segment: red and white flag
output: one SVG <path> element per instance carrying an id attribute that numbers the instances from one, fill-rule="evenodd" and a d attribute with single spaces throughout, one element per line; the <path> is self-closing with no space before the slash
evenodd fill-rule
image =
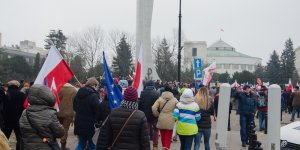
<path id="1" fill-rule="evenodd" d="M 143 90 L 143 86 L 142 71 L 142 66 L 143 54 L 143 50 L 142 45 L 139 51 L 139 55 L 136 62 L 136 71 L 134 79 L 133 86 L 134 87 L 136 88 L 138 92 L 138 96 L 140 96 L 141 91 Z"/>
<path id="2" fill-rule="evenodd" d="M 216 62 L 214 62 L 207 67 L 208 68 L 203 69 L 204 72 L 208 71 L 212 71 L 216 69 Z"/>
<path id="3" fill-rule="evenodd" d="M 212 75 L 207 71 L 205 71 L 205 73 L 203 81 L 203 85 L 206 86 L 209 84 L 212 78 Z"/>
<path id="4" fill-rule="evenodd" d="M 260 87 L 262 84 L 262 80 L 259 78 L 257 78 L 257 83 Z"/>
<path id="5" fill-rule="evenodd" d="M 55 47 L 56 46 L 51 46 L 47 57 L 34 83 L 35 84 L 41 84 L 45 85 L 51 89 L 56 98 L 56 102 L 54 106 L 54 107 L 58 112 L 59 110 L 60 101 L 58 96 L 58 92 L 63 86 L 66 83 L 72 78 L 74 74 L 73 73 L 59 52 Z M 27 99 L 24 103 L 24 107 L 27 108 L 28 104 L 28 100 Z"/>
<path id="6" fill-rule="evenodd" d="M 287 91 L 293 91 L 293 87 L 290 77 L 289 79 L 289 83 L 287 89 Z"/>

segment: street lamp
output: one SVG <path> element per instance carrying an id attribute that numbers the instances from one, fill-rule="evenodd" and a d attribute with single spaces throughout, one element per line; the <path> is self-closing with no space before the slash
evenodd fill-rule
<path id="1" fill-rule="evenodd" d="M 180 82 L 181 66 L 181 48 L 182 50 L 181 43 L 181 17 L 182 19 L 181 10 L 181 0 L 179 0 L 179 17 L 178 15 L 179 19 L 179 23 L 178 34 L 178 82 Z"/>

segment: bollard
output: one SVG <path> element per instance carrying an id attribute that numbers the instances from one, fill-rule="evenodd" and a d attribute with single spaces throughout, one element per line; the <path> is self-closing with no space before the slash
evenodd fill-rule
<path id="1" fill-rule="evenodd" d="M 223 150 L 227 149 L 227 135 L 228 117 L 229 113 L 228 113 L 230 102 L 230 95 L 231 89 L 229 84 L 227 83 L 225 83 L 220 86 L 220 91 L 218 112 L 217 127 L 217 137 L 215 145 L 216 145 L 217 149 L 219 149 Z"/>
<path id="2" fill-rule="evenodd" d="M 268 124 L 270 124 L 267 129 L 268 134 L 268 138 L 267 149 L 270 150 L 280 150 L 280 128 L 281 124 L 280 120 L 281 106 L 281 88 L 277 84 L 273 84 L 269 87 L 268 98 L 268 113 L 269 115 L 267 119 L 268 119 Z"/>
<path id="3" fill-rule="evenodd" d="M 268 112 L 266 112 L 265 115 L 265 125 L 264 134 L 267 134 L 268 124 L 268 119 L 267 121 L 268 117 Z"/>

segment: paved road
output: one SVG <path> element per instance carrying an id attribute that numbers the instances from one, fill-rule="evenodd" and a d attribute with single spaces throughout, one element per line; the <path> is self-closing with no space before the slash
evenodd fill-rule
<path id="1" fill-rule="evenodd" d="M 228 136 L 227 140 L 228 144 L 228 149 L 233 150 L 246 150 L 246 148 L 243 148 L 241 145 L 239 132 L 240 128 L 239 123 L 239 115 L 236 115 L 234 110 L 231 116 L 231 128 L 232 130 L 228 132 Z M 69 137 L 67 143 L 67 147 L 71 149 L 72 150 L 74 150 L 76 146 L 77 140 L 76 136 L 73 133 L 73 126 L 69 131 Z M 210 140 L 211 149 L 214 150 L 215 148 L 216 127 L 217 122 L 213 122 L 212 125 L 212 132 Z M 258 140 L 262 142 L 263 144 L 263 149 L 266 149 L 267 135 L 262 132 L 258 131 L 257 132 Z M 285 125 L 289 123 L 290 123 L 290 114 L 284 114 L 283 116 L 283 120 L 280 125 Z M 177 142 L 173 142 L 171 145 L 171 150 L 179 150 L 180 148 L 180 143 L 179 141 Z M 10 140 L 11 144 L 12 145 L 16 144 L 13 136 Z M 204 149 L 204 143 L 201 143 L 201 150 Z M 258 125 L 258 119 L 255 119 L 256 124 Z M 159 149 L 161 149 L 161 145 L 159 145 Z M 299 118 L 295 119 L 300 121 L 300 119 Z"/>

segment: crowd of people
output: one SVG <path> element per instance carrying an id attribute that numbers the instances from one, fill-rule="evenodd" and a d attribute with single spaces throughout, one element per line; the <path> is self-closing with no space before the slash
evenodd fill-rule
<path id="1" fill-rule="evenodd" d="M 103 150 L 112 149 L 116 150 L 120 149 L 143 150 L 157 150 L 161 139 L 162 150 L 169 150 L 172 143 L 177 141 L 179 136 L 181 150 L 199 150 L 202 140 L 206 150 L 210 150 L 210 142 L 212 122 L 217 120 L 220 92 L 218 84 L 210 88 L 199 85 L 198 90 L 191 84 L 186 83 L 182 84 L 177 82 L 145 81 L 143 90 L 139 95 L 136 89 L 131 86 L 131 82 L 126 82 L 125 87 L 123 83 L 115 79 L 115 83 L 123 94 L 123 99 L 119 108 L 111 108 L 104 80 L 98 80 L 92 77 L 86 80 L 84 84 L 74 86 L 69 83 L 65 84 L 58 94 L 60 100 L 59 111 L 53 108 L 56 101 L 55 96 L 49 88 L 43 85 L 34 85 L 14 80 L 5 84 L 1 84 L 0 91 L 0 149 L 6 150 L 10 148 L 7 142 L 13 131 L 17 140 L 16 147 L 17 150 L 52 150 L 56 149 L 67 150 L 67 144 L 68 132 L 71 124 L 74 123 L 74 134 L 77 136 L 78 140 L 75 150 Z M 259 86 L 255 87 L 246 85 L 232 87 L 230 106 L 228 112 L 230 114 L 235 107 L 236 111 L 240 118 L 240 135 L 242 148 L 249 144 L 248 137 L 248 127 L 257 115 L 259 122 L 259 130 L 263 131 L 267 129 L 266 120 L 268 109 L 268 88 L 265 86 Z M 284 89 L 281 98 L 281 113 L 291 113 L 291 121 L 295 120 L 296 114 L 299 118 L 300 106 L 300 94 L 299 87 L 295 86 L 295 91 Z M 25 110 L 23 105 L 26 98 L 30 104 Z M 231 131 L 229 114 L 227 130 Z M 95 135 L 95 129 L 101 129 L 99 135 Z M 60 138 L 60 144 L 56 141 Z M 153 144 L 150 144 L 151 139 Z"/>

